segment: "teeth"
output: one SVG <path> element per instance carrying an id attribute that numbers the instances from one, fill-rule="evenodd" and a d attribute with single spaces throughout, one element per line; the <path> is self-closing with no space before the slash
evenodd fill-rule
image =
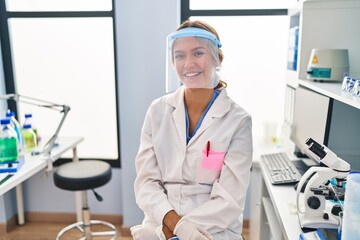
<path id="1" fill-rule="evenodd" d="M 191 77 L 201 74 L 199 73 L 186 73 L 185 76 L 187 77 Z"/>

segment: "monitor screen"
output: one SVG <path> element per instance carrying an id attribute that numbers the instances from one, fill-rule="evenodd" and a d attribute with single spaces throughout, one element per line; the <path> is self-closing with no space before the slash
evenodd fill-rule
<path id="1" fill-rule="evenodd" d="M 360 129 L 359 125 L 360 121 L 360 110 L 349 105 L 333 99 L 332 108 L 331 125 L 328 137 L 327 147 L 331 150 L 337 154 L 337 156 L 348 162 L 351 166 L 351 169 L 354 170 L 360 171 L 360 143 L 359 139 L 360 133 Z"/>
<path id="2" fill-rule="evenodd" d="M 320 144 L 327 145 L 328 137 L 328 131 L 330 124 L 330 117 L 328 118 L 331 114 L 331 107 L 330 98 L 302 87 L 298 87 L 295 92 L 295 99 L 293 113 L 293 117 L 291 134 L 290 139 L 294 142 L 296 147 L 295 152 L 296 155 L 299 156 L 299 152 L 308 156 L 314 159 L 314 154 L 308 150 L 308 146 L 304 142 L 310 137 Z"/>

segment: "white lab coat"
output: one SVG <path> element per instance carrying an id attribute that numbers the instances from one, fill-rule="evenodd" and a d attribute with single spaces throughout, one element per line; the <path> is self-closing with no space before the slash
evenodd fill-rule
<path id="1" fill-rule="evenodd" d="M 137 203 L 145 215 L 142 227 L 153 229 L 161 225 L 164 216 L 169 210 L 174 210 L 184 218 L 198 225 L 203 227 L 217 239 L 241 240 L 242 224 L 242 217 L 249 180 L 252 161 L 252 143 L 251 116 L 228 97 L 226 90 L 222 90 L 206 115 L 200 127 L 190 141 L 186 145 L 186 127 L 184 103 L 184 88 L 182 87 L 175 92 L 155 100 L 151 105 L 148 110 L 142 130 L 140 147 L 135 161 L 137 174 L 134 187 Z M 207 147 L 207 141 L 210 141 L 210 153 L 225 153 L 222 163 L 212 166 L 212 162 L 202 163 Z M 216 156 L 215 161 L 219 160 Z"/>

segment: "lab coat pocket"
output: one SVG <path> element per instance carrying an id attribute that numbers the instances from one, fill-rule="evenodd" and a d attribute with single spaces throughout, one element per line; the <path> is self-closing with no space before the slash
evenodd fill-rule
<path id="1" fill-rule="evenodd" d="M 203 150 L 202 153 L 202 159 L 200 164 L 197 169 L 196 177 L 196 181 L 199 183 L 208 184 L 212 184 L 216 181 L 215 180 L 219 178 L 221 169 L 222 169 L 223 164 L 224 160 L 225 152 L 219 151 L 211 151 Z"/>

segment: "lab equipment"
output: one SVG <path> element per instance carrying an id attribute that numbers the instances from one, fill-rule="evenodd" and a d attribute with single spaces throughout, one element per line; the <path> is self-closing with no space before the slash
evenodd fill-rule
<path id="1" fill-rule="evenodd" d="M 14 129 L 11 127 L 9 118 L 5 118 L 0 120 L 1 125 L 0 136 L 0 164 L 5 163 L 7 163 L 15 161 L 18 159 L 18 144 L 17 135 Z"/>
<path id="2" fill-rule="evenodd" d="M 345 76 L 342 83 L 342 89 L 344 92 L 348 92 L 355 96 L 360 96 L 360 79 L 356 79 L 349 76 Z"/>
<path id="3" fill-rule="evenodd" d="M 351 92 L 354 87 L 354 86 L 356 79 L 353 78 L 349 76 L 345 76 L 343 79 L 342 86 L 342 90 L 349 92 Z"/>
<path id="4" fill-rule="evenodd" d="M 19 156 L 18 160 L 7 163 L 0 164 L 0 173 L 13 173 L 18 171 L 22 166 L 24 162 L 24 156 L 22 155 L 20 156 Z"/>
<path id="5" fill-rule="evenodd" d="M 356 96 L 360 97 L 360 81 L 359 79 L 355 81 L 354 86 L 352 90 L 352 94 Z"/>
<path id="6" fill-rule="evenodd" d="M 341 240 L 342 239 L 342 235 L 343 221 L 343 211 L 339 212 L 339 224 L 337 232 L 337 240 Z"/>
<path id="7" fill-rule="evenodd" d="M 70 109 L 71 108 L 67 105 L 63 105 L 50 102 L 35 98 L 25 96 L 18 94 L 8 94 L 4 95 L 0 95 L 0 99 L 11 100 L 18 102 L 22 102 L 28 104 L 53 110 L 58 111 L 62 113 L 62 117 L 53 135 L 44 146 L 41 152 L 32 152 L 32 154 L 43 154 L 47 156 L 51 155 L 52 148 L 56 145 L 56 141 L 60 130 Z M 48 171 L 52 170 L 53 166 L 51 159 L 49 156 L 48 161 L 48 165 L 46 171 Z"/>
<path id="8" fill-rule="evenodd" d="M 349 71 L 349 58 L 347 49 L 312 49 L 310 58 L 308 63 L 307 70 L 307 78 L 311 80 L 334 81 L 342 81 L 344 76 L 348 75 Z"/>
<path id="9" fill-rule="evenodd" d="M 299 238 L 299 240 L 326 240 L 326 239 L 320 230 L 319 229 L 315 231 L 305 232 L 307 233 L 302 233 Z"/>
<path id="10" fill-rule="evenodd" d="M 23 137 L 21 133 L 20 125 L 16 118 L 15 117 L 15 113 L 9 110 L 6 113 L 6 117 L 10 119 L 10 123 L 12 127 L 15 131 L 17 136 L 18 142 L 18 149 L 20 153 L 21 151 L 24 143 L 23 141 Z"/>
<path id="11" fill-rule="evenodd" d="M 329 97 L 320 94 L 303 87 L 297 87 L 295 93 L 295 97 L 293 111 L 293 119 L 292 121 L 290 138 L 295 144 L 295 155 L 297 156 L 306 155 L 312 157 L 312 152 L 308 150 L 308 147 L 305 143 L 306 139 L 310 136 L 315 140 L 321 144 L 328 144 L 328 135 L 330 130 L 329 127 L 330 123 L 329 112 L 331 112 L 332 107 L 332 103 Z M 313 156 L 314 158 L 317 156 Z"/>
<path id="12" fill-rule="evenodd" d="M 286 153 L 282 152 L 278 152 L 280 153 L 274 153 L 262 155 L 261 158 L 265 163 L 266 168 L 268 176 L 270 177 L 271 183 L 275 185 L 278 184 L 285 184 L 296 183 L 300 181 L 302 175 L 301 174 L 294 164 L 289 158 Z"/>
<path id="13" fill-rule="evenodd" d="M 31 124 L 31 126 L 36 135 L 37 141 L 38 142 L 39 142 L 39 138 L 37 128 L 34 124 L 33 122 L 33 118 L 31 113 L 26 113 L 25 115 L 24 113 L 24 117 L 25 119 L 23 125 L 23 126 L 27 124 Z"/>
<path id="14" fill-rule="evenodd" d="M 347 179 L 347 183 L 345 195 L 344 211 L 343 216 L 342 235 L 342 239 L 358 239 L 360 235 L 360 227 L 359 229 L 360 223 L 360 172 L 351 172 Z"/>
<path id="15" fill-rule="evenodd" d="M 302 158 L 304 154 L 313 161 L 318 158 L 313 152 L 309 150 L 305 142 L 310 135 L 317 143 L 325 145 L 337 153 L 339 157 L 346 160 L 351 166 L 353 170 L 360 170 L 360 141 L 357 140 L 360 133 L 360 129 L 358 125 L 360 117 L 360 111 L 345 103 L 313 91 L 304 87 L 300 86 L 295 89 L 295 96 L 293 108 L 290 139 L 295 145 L 295 155 Z"/>
<path id="16" fill-rule="evenodd" d="M 219 82 L 219 67 L 220 63 L 218 53 L 219 49 L 222 46 L 218 38 L 212 33 L 203 29 L 195 27 L 187 27 L 174 32 L 167 36 L 167 46 L 166 77 L 166 91 L 170 92 L 174 91 L 182 84 L 189 88 L 213 88 L 217 86 Z M 191 61 L 200 56 L 193 52 L 186 54 L 181 48 L 181 52 L 177 52 L 175 48 L 177 47 L 175 43 L 177 40 L 186 37 L 196 37 L 200 42 L 200 43 L 206 47 L 206 51 L 212 56 L 214 65 L 211 73 L 207 76 L 203 73 L 198 75 L 192 72 L 187 76 L 184 74 L 178 75 L 175 67 L 177 64 L 183 66 L 186 61 Z M 199 52 L 205 50 L 197 50 Z"/>
<path id="17" fill-rule="evenodd" d="M 311 138 L 307 138 L 306 143 L 311 151 L 316 155 L 320 163 L 320 166 L 311 167 L 301 178 L 297 189 L 296 201 L 299 220 L 300 222 L 301 228 L 314 228 L 337 229 L 340 221 L 339 217 L 332 208 L 331 204 L 326 204 L 326 200 L 334 196 L 338 196 L 337 189 L 343 188 L 347 176 L 350 170 L 350 165 L 345 161 L 340 158 L 333 152 L 324 145 L 320 144 Z M 304 193 L 300 193 L 301 188 L 308 179 L 308 182 L 305 188 Z M 330 180 L 335 181 L 336 183 L 336 188 L 332 186 Z"/>
<path id="18" fill-rule="evenodd" d="M 32 128 L 31 124 L 25 124 L 23 127 L 23 129 L 21 131 L 22 134 L 24 139 L 24 150 L 27 152 L 31 152 L 37 145 L 37 138 L 35 133 Z"/>

